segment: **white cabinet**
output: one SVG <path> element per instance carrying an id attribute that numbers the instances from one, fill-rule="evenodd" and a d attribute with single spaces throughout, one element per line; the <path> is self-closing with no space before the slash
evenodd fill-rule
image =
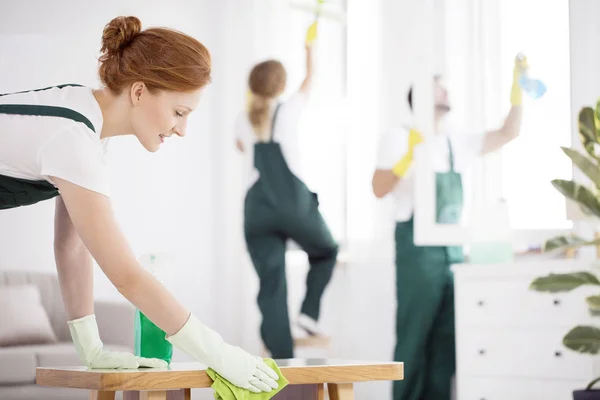
<path id="1" fill-rule="evenodd" d="M 587 295 L 600 293 L 600 287 L 582 287 L 569 293 L 541 293 L 530 290 L 529 286 L 534 278 L 548 274 L 589 270 L 600 273 L 600 269 L 591 267 L 589 262 L 573 260 L 542 260 L 538 262 L 526 262 L 507 265 L 475 265 L 463 264 L 453 266 L 455 281 L 455 305 L 457 360 L 457 400 L 571 400 L 573 390 L 583 388 L 599 371 L 597 357 L 580 354 L 563 347 L 562 337 L 573 327 L 579 324 L 600 324 L 600 318 L 594 319 L 588 313 L 585 301 Z"/>
<path id="2" fill-rule="evenodd" d="M 468 380 L 468 384 L 461 388 L 458 397 L 459 400 L 572 400 L 572 387 L 582 387 L 586 383 L 582 381 L 554 380 L 533 379 L 473 377 Z"/>

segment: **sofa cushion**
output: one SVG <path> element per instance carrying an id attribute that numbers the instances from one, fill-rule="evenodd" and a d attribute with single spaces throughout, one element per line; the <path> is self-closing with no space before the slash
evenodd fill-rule
<path id="1" fill-rule="evenodd" d="M 37 367 L 58 367 L 77 366 L 82 364 L 76 352 L 75 346 L 69 342 L 65 342 L 49 345 L 31 346 L 37 357 Z"/>
<path id="2" fill-rule="evenodd" d="M 31 346 L 17 346 L 13 347 L 0 348 L 0 385 L 34 383 L 35 381 L 36 355 Z"/>
<path id="3" fill-rule="evenodd" d="M 69 342 L 61 342 L 52 344 L 40 345 L 5 347 L 0 349 L 0 385 L 7 384 L 21 384 L 34 383 L 35 379 L 36 367 L 56 367 L 79 366 L 82 364 L 78 357 L 73 343 Z M 131 349 L 123 346 L 112 346 L 108 345 L 104 347 L 108 350 L 131 352 Z"/>
<path id="4" fill-rule="evenodd" d="M 85 389 L 59 388 L 57 387 L 44 387 L 32 384 L 31 385 L 11 386 L 0 386 L 0 399 L 5 400 L 36 400 L 40 399 L 47 400 L 86 400 L 90 398 L 89 391 Z M 115 400 L 123 400 L 122 392 L 115 392 Z M 129 399 L 136 399 L 139 397 L 134 397 L 130 396 Z"/>
<path id="5" fill-rule="evenodd" d="M 40 292 L 42 303 L 47 313 L 54 331 L 59 342 L 70 341 L 71 339 L 67 323 L 68 317 L 63 303 L 56 271 L 49 272 L 29 270 L 21 268 L 15 270 L 6 270 L 0 271 L 0 286 L 16 286 L 28 284 L 35 285 Z"/>
<path id="6" fill-rule="evenodd" d="M 58 342 L 51 325 L 47 314 L 41 302 L 39 290 L 35 285 L 25 284 L 24 285 L 0 287 L 0 320 L 0 346 L 9 346 L 53 343 Z"/>

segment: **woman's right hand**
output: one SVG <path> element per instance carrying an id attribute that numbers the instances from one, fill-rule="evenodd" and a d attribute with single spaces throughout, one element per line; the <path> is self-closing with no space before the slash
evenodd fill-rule
<path id="1" fill-rule="evenodd" d="M 235 385 L 255 393 L 268 392 L 278 388 L 277 382 L 279 378 L 276 372 L 267 366 L 261 358 L 250 354 L 239 347 L 227 344 L 218 333 L 212 330 L 199 321 L 195 316 L 191 315 L 186 323 L 178 333 L 166 338 L 175 347 L 189 354 L 202 363 L 214 370 L 224 378 Z"/>
<path id="2" fill-rule="evenodd" d="M 118 352 L 105 350 L 102 342 L 100 338 L 95 316 L 93 314 L 74 320 L 68 321 L 68 326 L 80 360 L 90 369 L 136 369 L 141 367 L 152 368 L 164 368 L 168 367 L 168 362 L 159 359 L 139 357 L 127 352 Z"/>

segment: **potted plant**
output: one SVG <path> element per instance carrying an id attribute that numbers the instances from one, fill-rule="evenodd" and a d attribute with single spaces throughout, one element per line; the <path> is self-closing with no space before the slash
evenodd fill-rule
<path id="1" fill-rule="evenodd" d="M 553 186 L 569 199 L 577 203 L 584 213 L 595 219 L 600 217 L 600 100 L 595 110 L 590 107 L 583 107 L 579 114 L 578 121 L 579 137 L 587 155 L 571 148 L 561 148 L 572 161 L 575 166 L 589 178 L 594 187 L 589 188 L 572 180 L 566 180 L 556 179 L 552 181 Z M 535 279 L 529 287 L 533 290 L 543 292 L 567 292 L 575 289 L 583 285 L 591 285 L 600 286 L 600 282 L 594 274 L 584 271 L 562 274 L 551 274 Z M 564 346 L 580 353 L 597 355 L 600 351 L 600 329 L 592 326 L 576 326 L 567 333 L 563 339 Z M 550 251 L 562 248 L 575 248 L 583 246 L 600 246 L 600 239 L 592 239 L 588 240 L 577 236 L 572 235 L 552 238 L 545 243 L 543 251 Z M 585 389 L 573 391 L 574 400 L 600 400 L 600 389 L 593 389 L 594 385 L 600 381 L 599 377 L 590 382 Z M 600 294 L 587 297 L 586 302 L 592 315 L 600 315 Z"/>
<path id="2" fill-rule="evenodd" d="M 594 274 L 584 271 L 564 274 L 550 274 L 546 276 L 535 279 L 531 284 L 530 288 L 537 291 L 554 293 L 559 292 L 567 292 L 584 285 L 591 285 L 600 286 L 600 282 Z M 600 329 L 593 326 L 584 326 L 580 325 L 571 329 L 563 338 L 563 345 L 571 350 L 583 353 L 597 355 L 600 351 Z M 578 390 L 574 392 L 574 400 L 600 400 L 600 389 L 592 389 L 595 384 L 600 381 L 600 376 L 590 382 L 584 390 Z M 600 294 L 586 297 L 586 302 L 592 315 L 598 315 L 600 312 Z"/>

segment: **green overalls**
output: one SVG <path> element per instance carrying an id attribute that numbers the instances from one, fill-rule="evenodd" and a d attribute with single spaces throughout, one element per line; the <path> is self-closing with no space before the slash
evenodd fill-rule
<path id="1" fill-rule="evenodd" d="M 59 195 L 58 189 L 46 180 L 34 181 L 16 178 L 0 175 L 0 210 L 30 205 L 53 198 Z M 27 115 L 37 116 L 60 117 L 83 123 L 95 132 L 93 124 L 83 115 L 73 110 L 66 108 L 54 106 L 22 104 L 0 104 L 0 114 Z M 69 86 L 80 86 L 82 85 L 67 84 L 65 85 L 55 86 L 61 88 Z M 49 87 L 33 91 L 39 91 L 51 89 L 55 87 Z M 10 94 L 0 94 L 1 97 Z"/>
<path id="2" fill-rule="evenodd" d="M 260 281 L 260 288 L 258 296 L 258 305 L 262 314 L 261 335 L 263 341 L 274 359 L 293 358 L 293 344 L 288 313 L 285 259 L 287 239 L 293 239 L 308 255 L 310 266 L 307 279 L 307 289 L 301 312 L 317 321 L 319 316 L 321 298 L 331 277 L 336 260 L 338 247 L 319 211 L 317 195 L 311 192 L 304 183 L 291 172 L 283 156 L 280 145 L 273 141 L 275 123 L 280 104 L 274 112 L 269 142 L 257 142 L 254 146 L 254 164 L 260 175 L 255 184 L 249 189 L 245 199 L 244 228 L 247 247 Z"/>
<path id="3" fill-rule="evenodd" d="M 393 400 L 450 400 L 451 380 L 455 371 L 454 295 L 453 290 L 453 276 L 449 268 L 451 264 L 463 262 L 462 248 L 454 246 L 415 246 L 413 234 L 413 222 L 412 217 L 409 221 L 397 223 L 395 232 L 396 252 L 396 282 L 397 300 L 395 360 L 404 362 L 404 381 L 394 381 Z M 461 176 L 455 172 L 452 147 L 448 139 L 449 155 L 449 171 L 444 173 L 436 173 L 436 222 L 441 223 L 458 223 L 462 214 L 463 194 Z"/>

